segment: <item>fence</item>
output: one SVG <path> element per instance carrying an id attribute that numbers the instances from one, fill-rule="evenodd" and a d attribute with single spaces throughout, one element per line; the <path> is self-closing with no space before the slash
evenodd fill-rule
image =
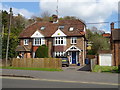
<path id="1" fill-rule="evenodd" d="M 97 59 L 95 58 L 93 59 L 91 59 L 90 62 L 91 68 L 91 70 L 92 72 L 94 67 L 97 63 Z"/>
<path id="2" fill-rule="evenodd" d="M 62 60 L 59 58 L 28 58 L 20 59 L 14 58 L 12 61 L 12 66 L 15 67 L 26 67 L 39 68 L 51 68 L 58 69 L 62 69 Z"/>

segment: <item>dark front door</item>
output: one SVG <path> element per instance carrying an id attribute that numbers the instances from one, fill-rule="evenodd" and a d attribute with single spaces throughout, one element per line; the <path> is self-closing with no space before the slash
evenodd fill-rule
<path id="1" fill-rule="evenodd" d="M 72 52 L 72 64 L 76 64 L 76 52 Z"/>

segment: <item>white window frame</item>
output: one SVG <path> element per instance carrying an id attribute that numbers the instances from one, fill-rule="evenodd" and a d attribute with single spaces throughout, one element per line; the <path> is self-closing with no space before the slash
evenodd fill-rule
<path id="1" fill-rule="evenodd" d="M 35 46 L 39 46 L 45 44 L 45 39 L 43 38 L 34 38 L 33 41 L 33 45 Z"/>
<path id="2" fill-rule="evenodd" d="M 58 57 L 56 56 L 60 57 L 65 56 L 65 52 L 54 52 L 54 57 Z"/>
<path id="3" fill-rule="evenodd" d="M 77 44 L 77 37 L 71 37 L 71 44 Z M 75 41 L 76 41 L 76 42 L 75 43 Z"/>
<path id="4" fill-rule="evenodd" d="M 24 45 L 29 45 L 29 39 L 24 39 Z"/>
<path id="5" fill-rule="evenodd" d="M 54 37 L 54 46 L 61 45 L 66 45 L 66 37 Z M 63 42 L 62 43 L 62 41 L 63 41 Z"/>

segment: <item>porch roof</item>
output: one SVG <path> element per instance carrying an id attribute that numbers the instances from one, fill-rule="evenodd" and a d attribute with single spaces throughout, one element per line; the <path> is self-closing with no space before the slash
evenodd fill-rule
<path id="1" fill-rule="evenodd" d="M 30 49 L 26 46 L 24 46 L 18 45 L 16 49 L 16 51 L 30 51 Z"/>
<path id="2" fill-rule="evenodd" d="M 66 52 L 71 51 L 80 51 L 81 53 L 81 49 L 80 49 L 74 45 L 71 46 L 71 47 L 66 50 Z"/>

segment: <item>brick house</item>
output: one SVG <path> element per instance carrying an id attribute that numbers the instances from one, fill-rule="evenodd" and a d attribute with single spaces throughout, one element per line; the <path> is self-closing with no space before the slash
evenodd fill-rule
<path id="1" fill-rule="evenodd" d="M 113 57 L 113 65 L 116 66 L 120 65 L 120 28 L 118 29 L 114 28 L 114 23 L 111 23 L 111 46 Z"/>
<path id="2" fill-rule="evenodd" d="M 84 60 L 86 57 L 86 40 L 85 35 L 86 27 L 85 23 L 79 20 L 57 20 L 57 16 L 54 15 L 53 17 L 53 21 L 51 22 L 36 22 L 30 25 L 24 29 L 21 33 L 19 37 L 20 41 L 20 45 L 17 46 L 16 51 L 17 51 L 22 54 L 24 58 L 33 58 L 35 57 L 35 53 L 38 47 L 41 45 L 45 44 L 49 49 L 48 51 L 49 57 L 55 57 L 59 58 L 64 57 L 68 57 L 70 64 L 78 64 L 79 61 L 80 63 L 80 65 L 84 65 Z"/>

